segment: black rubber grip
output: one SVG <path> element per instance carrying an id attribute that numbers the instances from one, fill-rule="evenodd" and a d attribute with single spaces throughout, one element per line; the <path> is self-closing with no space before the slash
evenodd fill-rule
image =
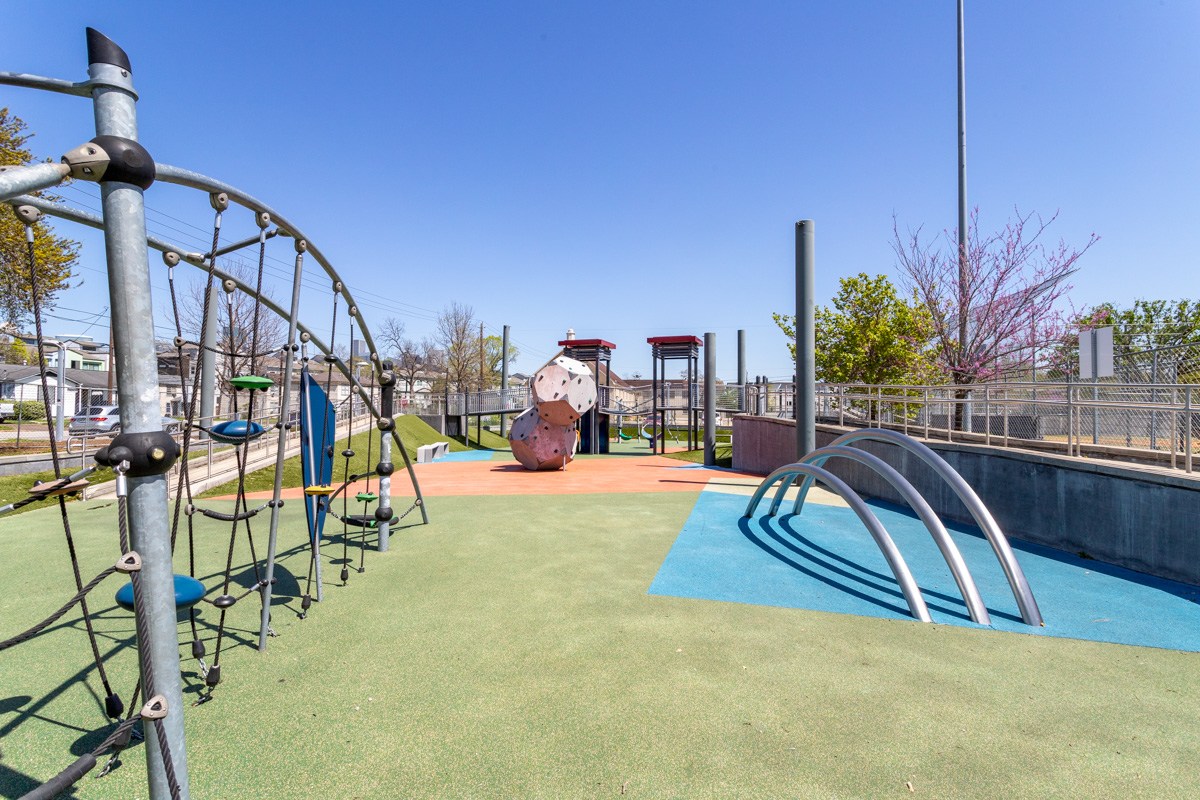
<path id="1" fill-rule="evenodd" d="M 53 778 L 40 786 L 21 796 L 20 800 L 51 800 L 67 790 L 95 768 L 97 762 L 95 756 L 89 753 L 81 757 Z"/>

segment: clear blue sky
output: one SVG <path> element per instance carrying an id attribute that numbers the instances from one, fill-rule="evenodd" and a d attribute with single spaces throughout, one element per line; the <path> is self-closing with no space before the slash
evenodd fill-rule
<path id="1" fill-rule="evenodd" d="M 568 329 L 616 342 L 614 369 L 649 373 L 648 335 L 718 333 L 720 377 L 733 379 L 735 329 L 748 330 L 750 374 L 791 375 L 787 350 L 769 315 L 793 308 L 794 221 L 816 220 L 819 297 L 827 302 L 842 275 L 893 271 L 891 220 L 940 232 L 956 220 L 955 2 L 932 2 L 701 2 L 241 3 L 9 4 L 0 36 L 0 68 L 78 80 L 85 77 L 84 25 L 98 27 L 128 50 L 138 90 L 142 142 L 155 158 L 231 182 L 284 211 L 333 259 L 374 323 L 394 313 L 415 337 L 430 333 L 436 312 L 453 299 L 470 304 L 493 332 L 507 322 L 523 352 L 517 369 L 535 368 Z M 1082 260 L 1071 297 L 1076 306 L 1144 297 L 1196 297 L 1200 192 L 1200 4 L 1192 2 L 994 0 L 967 3 L 968 185 L 986 230 L 1001 226 L 1013 207 L 1061 214 L 1054 235 L 1081 245 L 1093 231 L 1103 238 Z M 0 102 L 31 124 L 37 154 L 54 157 L 94 135 L 88 101 L 0 86 Z M 211 234 L 211 215 L 204 195 L 159 183 L 147 193 L 150 231 L 200 251 Z M 63 294 L 59 316 L 91 321 L 107 303 L 101 239 L 83 231 L 82 286 Z M 327 331 L 330 302 L 324 278 L 312 278 L 301 317 Z M 286 297 L 290 247 L 276 240 L 271 265 L 276 297 Z M 158 329 L 170 335 L 165 268 L 153 258 Z M 248 210 L 225 226 L 226 240 L 255 231 Z M 94 185 L 65 191 L 72 204 L 96 206 Z M 77 333 L 88 324 L 52 319 L 52 333 Z M 107 336 L 102 317 L 88 332 Z"/>

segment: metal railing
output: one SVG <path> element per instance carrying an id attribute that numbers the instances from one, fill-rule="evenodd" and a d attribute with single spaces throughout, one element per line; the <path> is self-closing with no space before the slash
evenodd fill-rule
<path id="1" fill-rule="evenodd" d="M 1086 455 L 1149 461 L 1191 472 L 1197 445 L 1200 441 L 1200 392 L 1195 384 L 1103 383 L 996 383 L 965 386 L 924 386 L 845 384 L 817 384 L 816 413 L 819 420 L 857 427 L 885 427 L 923 438 L 966 441 L 997 446 L 1053 450 L 1073 456 Z M 792 384 L 751 385 L 750 408 L 759 415 L 793 417 L 794 390 Z"/>
<path id="2" fill-rule="evenodd" d="M 519 386 L 503 391 L 496 389 L 465 393 L 451 393 L 448 397 L 448 410 L 450 415 L 479 414 L 497 413 L 501 411 L 519 411 L 532 406 L 528 386 Z"/>
<path id="3" fill-rule="evenodd" d="M 517 411 L 531 407 L 533 403 L 528 386 L 512 387 L 504 393 L 497 389 L 466 393 L 451 393 L 448 397 L 450 415 L 497 413 L 501 411 Z M 597 405 L 604 413 L 613 415 L 626 414 L 634 415 L 648 413 L 652 406 L 651 401 L 652 389 L 648 387 L 629 388 L 600 386 L 597 391 Z M 702 410 L 704 401 L 704 387 L 702 383 L 666 382 L 660 384 L 657 407 L 673 411 Z M 722 384 L 717 389 L 716 407 L 719 413 L 741 413 L 746 407 L 747 387 L 736 384 Z M 441 399 L 436 395 L 428 395 L 430 406 L 440 409 L 431 413 L 440 413 Z"/>

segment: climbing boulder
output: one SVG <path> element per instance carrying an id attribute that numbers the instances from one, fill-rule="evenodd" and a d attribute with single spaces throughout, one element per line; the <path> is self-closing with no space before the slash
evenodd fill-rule
<path id="1" fill-rule="evenodd" d="M 538 417 L 545 421 L 558 426 L 571 426 L 596 403 L 596 382 L 587 366 L 577 360 L 560 356 L 539 371 L 530 381 L 531 391 Z"/>
<path id="2" fill-rule="evenodd" d="M 509 439 L 513 454 L 522 465 L 531 470 L 557 469 L 563 466 L 573 458 L 577 437 L 574 427 L 556 425 L 540 418 L 536 407 L 528 410 L 515 418 L 510 428 Z"/>

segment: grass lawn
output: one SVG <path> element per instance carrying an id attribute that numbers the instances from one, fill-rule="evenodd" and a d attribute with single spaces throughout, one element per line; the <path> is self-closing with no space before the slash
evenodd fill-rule
<path id="1" fill-rule="evenodd" d="M 369 432 L 359 425 L 359 429 L 353 436 L 336 442 L 333 475 L 335 484 L 341 482 L 346 471 L 346 460 L 340 454 L 348 447 L 356 453 L 349 463 L 349 474 L 358 474 L 373 469 L 378 461 L 380 436 L 378 429 L 372 426 Z M 420 445 L 449 440 L 414 415 L 403 415 L 396 418 L 397 429 L 411 459 L 415 462 L 417 449 Z M 270 491 L 274 485 L 274 470 L 272 464 L 246 476 L 245 486 L 247 492 Z M 285 459 L 284 468 L 283 488 L 303 486 L 300 455 Z M 204 492 L 200 497 L 210 497 L 234 494 L 237 490 L 236 479 Z M 476 449 L 450 438 L 450 451 Z M 393 461 L 398 471 L 402 469 L 403 461 L 393 446 Z M 368 434 L 370 438 L 371 462 L 367 462 Z"/>
<path id="2" fill-rule="evenodd" d="M 704 449 L 688 450 L 665 454 L 666 457 L 698 464 L 704 464 Z M 732 445 L 727 444 L 723 445 L 719 444 L 715 448 L 716 466 L 732 468 Z"/>
<path id="3" fill-rule="evenodd" d="M 53 470 L 19 475 L 0 477 L 0 507 L 29 497 L 28 489 L 32 487 L 36 481 L 51 481 L 55 478 Z M 3 520 L 15 514 L 24 513 L 51 505 L 57 506 L 57 498 L 48 498 L 30 504 L 17 511 L 0 518 L 0 526 L 4 525 Z M 64 471 L 65 475 L 77 470 L 73 469 Z M 68 502 L 73 502 L 75 498 L 67 497 Z"/>
<path id="4" fill-rule="evenodd" d="M 497 433 L 490 431 L 484 428 L 481 432 L 472 424 L 468 431 L 468 436 L 464 443 L 464 437 L 450 437 L 453 441 L 461 445 L 465 443 L 472 449 L 480 448 L 494 450 L 505 450 L 510 448 L 508 440 Z M 465 447 L 456 448 L 452 446 L 451 450 L 460 449 L 468 449 Z"/>

